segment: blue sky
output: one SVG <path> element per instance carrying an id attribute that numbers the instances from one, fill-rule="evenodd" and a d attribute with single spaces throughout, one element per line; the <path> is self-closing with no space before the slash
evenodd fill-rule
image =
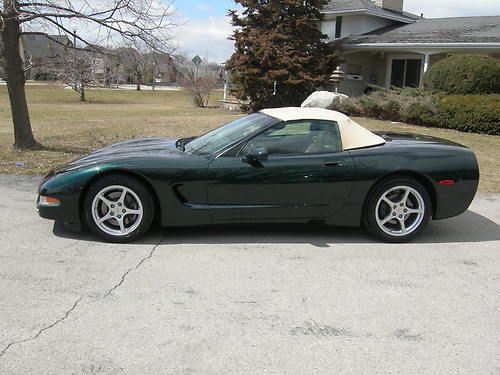
<path id="1" fill-rule="evenodd" d="M 237 7 L 233 0 L 175 0 L 176 18 L 180 20 L 182 24 L 176 31 L 176 39 L 179 52 L 192 56 L 196 54 L 215 62 L 224 62 L 233 52 L 233 42 L 227 39 L 232 30 L 229 20 L 226 16 L 228 9 Z M 405 10 L 418 14 L 423 13 L 427 18 L 492 15 L 500 15 L 500 0 L 405 0 Z"/>
<path id="2" fill-rule="evenodd" d="M 179 12 L 181 12 L 191 19 L 201 19 L 205 18 L 209 16 L 224 16 L 229 8 L 235 8 L 235 2 L 231 0 L 204 0 L 206 1 L 198 0 L 177 0 L 175 5 Z"/>

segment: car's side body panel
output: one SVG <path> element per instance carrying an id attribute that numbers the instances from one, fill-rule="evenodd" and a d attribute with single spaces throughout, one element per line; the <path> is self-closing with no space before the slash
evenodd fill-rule
<path id="1" fill-rule="evenodd" d="M 334 154 L 279 156 L 271 156 L 267 161 L 251 163 L 242 161 L 241 157 L 219 157 L 210 164 L 207 181 L 208 200 L 211 217 L 214 222 L 253 221 L 311 219 L 322 219 L 335 215 L 344 205 L 348 198 L 352 188 L 354 172 L 354 164 L 351 156 L 347 151 Z"/>

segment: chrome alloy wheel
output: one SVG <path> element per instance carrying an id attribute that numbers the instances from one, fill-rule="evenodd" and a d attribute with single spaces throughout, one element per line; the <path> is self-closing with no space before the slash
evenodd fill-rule
<path id="1" fill-rule="evenodd" d="M 106 187 L 99 191 L 95 196 L 92 203 L 92 217 L 97 227 L 104 232 L 110 235 L 119 237 L 124 236 L 134 231 L 141 223 L 144 214 L 142 202 L 134 191 L 124 186 L 116 185 Z"/>
<path id="2" fill-rule="evenodd" d="M 400 237 L 408 235 L 416 230 L 423 221 L 425 213 L 425 205 L 424 200 L 420 193 L 413 188 L 406 186 L 397 186 L 391 188 L 382 194 L 377 203 L 376 210 L 376 221 L 380 229 L 388 235 L 396 237 Z"/>

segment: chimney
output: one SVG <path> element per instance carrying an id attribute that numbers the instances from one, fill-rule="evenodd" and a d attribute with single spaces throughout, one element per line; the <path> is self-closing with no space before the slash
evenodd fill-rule
<path id="1" fill-rule="evenodd" d="M 376 6 L 380 7 L 380 8 L 392 11 L 399 13 L 402 13 L 403 11 L 404 4 L 404 0 L 374 0 Z"/>

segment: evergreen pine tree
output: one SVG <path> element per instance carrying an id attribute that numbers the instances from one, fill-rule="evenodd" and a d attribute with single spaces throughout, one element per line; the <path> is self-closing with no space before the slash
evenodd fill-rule
<path id="1" fill-rule="evenodd" d="M 338 62 L 333 45 L 325 42 L 326 36 L 318 29 L 322 18 L 321 9 L 329 0 L 234 0 L 243 7 L 242 13 L 232 10 L 228 13 L 236 30 L 233 35 L 236 50 L 226 65 L 231 72 L 232 80 L 235 85 L 234 93 L 238 99 L 250 101 L 250 109 L 257 110 L 267 107 L 297 106 L 318 87 L 326 85 L 330 76 Z"/>

